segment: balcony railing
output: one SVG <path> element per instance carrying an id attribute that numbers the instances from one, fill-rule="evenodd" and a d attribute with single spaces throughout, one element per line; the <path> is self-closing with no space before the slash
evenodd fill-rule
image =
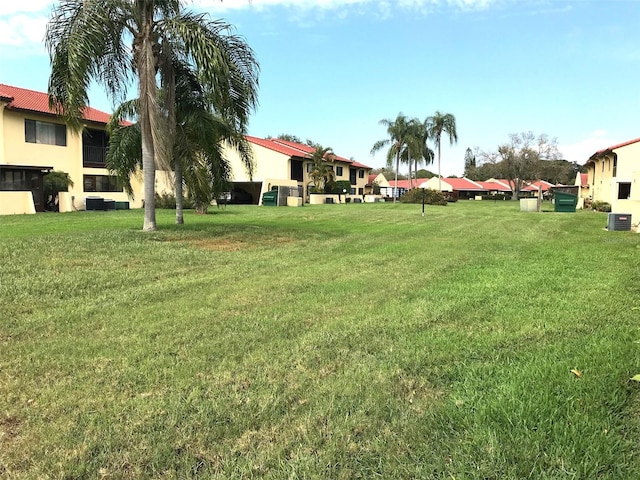
<path id="1" fill-rule="evenodd" d="M 88 145 L 83 145 L 83 165 L 86 167 L 105 167 L 106 161 L 107 147 L 92 146 Z"/>

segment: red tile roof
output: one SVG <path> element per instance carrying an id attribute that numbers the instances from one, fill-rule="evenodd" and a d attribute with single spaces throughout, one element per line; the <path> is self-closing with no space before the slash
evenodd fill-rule
<path id="1" fill-rule="evenodd" d="M 511 192 L 511 189 L 501 183 L 495 182 L 479 181 L 475 181 L 475 183 L 477 183 L 482 186 L 482 187 L 488 191 L 492 191 Z"/>
<path id="2" fill-rule="evenodd" d="M 276 143 L 275 141 L 268 139 L 264 139 L 247 135 L 246 137 L 248 141 L 255 144 L 288 156 L 295 157 L 305 157 L 305 153 L 297 149 L 295 149 L 281 143 Z"/>
<path id="3" fill-rule="evenodd" d="M 542 187 L 542 191 L 547 191 L 551 189 L 554 185 L 552 183 L 541 180 L 539 180 L 529 184 L 521 189 L 523 191 L 538 191 L 539 187 Z"/>
<path id="4" fill-rule="evenodd" d="M 419 188 L 419 185 L 427 181 L 429 178 L 420 178 L 416 179 L 414 178 L 411 183 L 409 179 L 403 180 L 398 180 L 397 184 L 397 188 L 411 189 L 412 188 Z M 395 187 L 396 185 L 395 180 L 388 180 L 390 187 Z"/>
<path id="5" fill-rule="evenodd" d="M 466 178 L 443 178 L 442 180 L 449 184 L 454 190 L 463 191 L 482 191 L 486 190 L 483 186 L 473 181 Z"/>
<path id="6" fill-rule="evenodd" d="M 638 138 L 608 147 L 604 149 L 598 151 L 591 157 L 607 152 L 629 145 L 639 142 L 640 142 L 640 138 Z"/>
<path id="7" fill-rule="evenodd" d="M 54 111 L 49 108 L 49 97 L 47 93 L 40 92 L 12 86 L 0 84 L 0 98 L 8 102 L 7 109 L 12 110 L 18 110 L 34 112 L 50 115 L 57 115 Z M 85 107 L 83 114 L 84 119 L 90 121 L 104 124 L 108 123 L 111 115 L 96 109 L 89 107 Z"/>
<path id="8" fill-rule="evenodd" d="M 245 137 L 251 142 L 289 156 L 306 157 L 314 152 L 316 148 L 305 144 L 279 139 L 263 139 L 250 136 Z M 342 162 L 348 163 L 357 168 L 362 168 L 369 169 L 371 167 L 335 154 L 334 152 L 335 159 Z"/>

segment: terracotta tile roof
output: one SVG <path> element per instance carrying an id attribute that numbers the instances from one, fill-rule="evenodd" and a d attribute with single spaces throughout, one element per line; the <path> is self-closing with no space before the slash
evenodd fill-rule
<path id="1" fill-rule="evenodd" d="M 543 187 L 542 188 L 543 191 L 547 191 L 551 189 L 554 185 L 549 182 L 543 181 L 544 180 L 539 180 L 528 184 L 520 190 L 525 191 L 538 191 L 539 187 Z"/>
<path id="2" fill-rule="evenodd" d="M 305 153 L 297 149 L 292 148 L 283 144 L 268 139 L 264 139 L 247 135 L 246 137 L 248 141 L 255 144 L 288 156 L 301 158 L 305 157 Z"/>
<path id="3" fill-rule="evenodd" d="M 507 186 L 501 183 L 495 182 L 481 181 L 477 181 L 474 183 L 479 183 L 482 187 L 488 191 L 492 191 L 511 192 L 511 189 Z"/>
<path id="4" fill-rule="evenodd" d="M 251 142 L 262 146 L 286 155 L 300 157 L 304 158 L 311 154 L 315 151 L 315 148 L 305 144 L 279 139 L 262 139 L 257 137 L 247 136 L 245 137 Z M 335 154 L 334 152 L 335 159 L 342 162 L 348 163 L 357 168 L 371 168 L 371 167 Z"/>
<path id="5" fill-rule="evenodd" d="M 39 92 L 27 89 L 0 84 L 0 98 L 8 102 L 7 109 L 12 110 L 18 110 L 34 112 L 50 115 L 56 115 L 54 111 L 49 108 L 49 97 L 47 93 Z M 104 124 L 108 123 L 111 115 L 96 109 L 89 107 L 85 107 L 83 114 L 84 119 L 90 121 Z"/>
<path id="6" fill-rule="evenodd" d="M 454 190 L 463 191 L 482 191 L 486 190 L 483 186 L 469 179 L 465 178 L 443 178 L 442 180 L 449 184 Z"/>
<path id="7" fill-rule="evenodd" d="M 616 149 L 629 145 L 639 142 L 640 142 L 640 138 L 636 138 L 636 139 L 631 140 L 615 145 L 606 148 L 598 151 L 590 158 L 592 158 L 598 155 L 615 150 Z"/>
<path id="8" fill-rule="evenodd" d="M 416 179 L 412 179 L 412 184 L 409 179 L 403 180 L 398 180 L 397 184 L 397 188 L 411 189 L 412 188 L 419 188 L 420 185 L 428 180 L 428 178 L 420 178 Z M 395 187 L 396 184 L 395 180 L 388 180 L 390 187 Z"/>

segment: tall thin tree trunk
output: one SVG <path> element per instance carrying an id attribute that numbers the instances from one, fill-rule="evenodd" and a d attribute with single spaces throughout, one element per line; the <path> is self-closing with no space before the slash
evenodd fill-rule
<path id="1" fill-rule="evenodd" d="M 139 77 L 139 97 L 141 118 L 142 156 L 144 187 L 144 207 L 145 213 L 143 227 L 143 231 L 155 231 L 157 228 L 155 212 L 155 182 L 156 156 L 154 131 L 158 126 L 158 113 L 156 105 L 157 93 L 157 87 L 155 79 L 155 57 L 153 51 L 153 41 L 151 35 L 153 17 L 152 13 L 153 3 L 143 9 L 142 29 L 141 36 L 134 40 L 134 56 Z"/>
<path id="2" fill-rule="evenodd" d="M 409 183 L 410 189 L 413 189 L 413 183 L 412 170 L 412 166 L 410 154 L 410 150 L 409 147 L 407 151 L 408 155 L 408 159 L 409 173 Z"/>
<path id="3" fill-rule="evenodd" d="M 439 136 L 437 140 L 438 148 L 438 170 L 439 186 L 439 190 L 442 191 L 441 184 L 441 145 L 440 138 Z"/>
<path id="4" fill-rule="evenodd" d="M 176 210 L 176 216 L 175 223 L 179 225 L 184 224 L 183 211 L 183 183 L 182 166 L 180 161 L 176 158 L 174 167 L 175 181 Z"/>
<path id="5" fill-rule="evenodd" d="M 396 160 L 395 181 L 395 185 L 394 190 L 393 203 L 396 203 L 396 200 L 398 196 L 398 175 L 400 158 L 399 151 L 396 155 Z"/>

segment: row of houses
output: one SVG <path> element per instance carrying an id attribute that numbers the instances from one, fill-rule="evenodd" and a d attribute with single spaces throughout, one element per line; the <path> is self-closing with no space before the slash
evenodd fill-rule
<path id="1" fill-rule="evenodd" d="M 61 118 L 51 111 L 46 93 L 0 84 L 0 214 L 44 211 L 47 200 L 44 193 L 44 176 L 53 170 L 68 173 L 74 185 L 59 197 L 59 210 L 64 211 L 83 210 L 87 198 L 98 196 L 129 203 L 133 208 L 142 206 L 143 192 L 142 175 L 132 178 L 133 198 L 129 198 L 115 176 L 111 175 L 105 164 L 108 142 L 106 127 L 110 114 L 88 107 L 84 111 L 83 128 L 80 133 L 70 130 Z M 248 136 L 255 162 L 255 169 L 251 174 L 245 170 L 236 151 L 226 151 L 232 166 L 233 176 L 230 191 L 231 202 L 260 204 L 263 194 L 276 186 L 292 187 L 305 202 L 310 200 L 312 146 L 278 139 L 265 139 Z M 636 219 L 640 219 L 640 138 L 598 150 L 586 162 L 587 174 L 577 174 L 576 182 L 581 198 L 611 203 L 613 212 L 630 213 Z M 349 181 L 350 189 L 344 192 L 343 199 L 351 197 L 362 198 L 373 193 L 374 184 L 379 186 L 379 196 L 393 198 L 412 188 L 428 188 L 457 193 L 460 198 L 473 198 L 479 195 L 511 193 L 509 182 L 503 179 L 475 181 L 465 178 L 439 178 L 392 181 L 381 175 L 371 175 L 371 167 L 337 154 L 332 165 L 335 180 Z M 156 192 L 171 192 L 173 184 L 170 173 L 157 171 Z M 554 186 L 542 180 L 524 186 L 524 193 L 546 192 Z"/>
<path id="2" fill-rule="evenodd" d="M 473 199 L 478 196 L 504 194 L 505 195 L 512 195 L 512 190 L 508 180 L 492 178 L 485 181 L 476 181 L 466 178 L 421 178 L 406 180 L 388 180 L 381 173 L 369 180 L 379 186 L 381 194 L 386 197 L 402 196 L 407 191 L 413 188 L 421 188 L 438 190 L 444 192 L 455 192 L 460 199 Z M 556 185 L 542 180 L 526 183 L 521 190 L 522 194 L 536 196 L 540 190 L 545 194 Z"/>
<path id="3" fill-rule="evenodd" d="M 109 138 L 106 129 L 110 114 L 88 107 L 84 111 L 83 128 L 80 133 L 72 131 L 49 107 L 49 99 L 46 93 L 0 84 L 0 214 L 33 213 L 45 210 L 49 199 L 45 198 L 44 176 L 53 171 L 67 172 L 73 182 L 68 191 L 59 195 L 57 207 L 62 211 L 84 210 L 88 198 L 99 197 L 119 202 L 127 202 L 133 208 L 141 207 L 143 198 L 142 175 L 132 177 L 133 197 L 129 199 L 117 178 L 110 173 L 105 164 Z M 275 139 L 264 139 L 248 136 L 255 162 L 254 172 L 247 172 L 237 152 L 228 149 L 226 154 L 231 163 L 233 175 L 229 196 L 233 203 L 260 204 L 263 194 L 276 186 L 293 187 L 304 200 L 309 198 L 311 162 L 308 157 L 314 150 L 311 146 Z M 335 180 L 349 181 L 350 188 L 342 197 L 361 197 L 370 192 L 367 183 L 371 167 L 338 155 L 331 164 Z M 162 194 L 172 192 L 173 184 L 170 172 L 156 171 L 156 191 Z"/>

